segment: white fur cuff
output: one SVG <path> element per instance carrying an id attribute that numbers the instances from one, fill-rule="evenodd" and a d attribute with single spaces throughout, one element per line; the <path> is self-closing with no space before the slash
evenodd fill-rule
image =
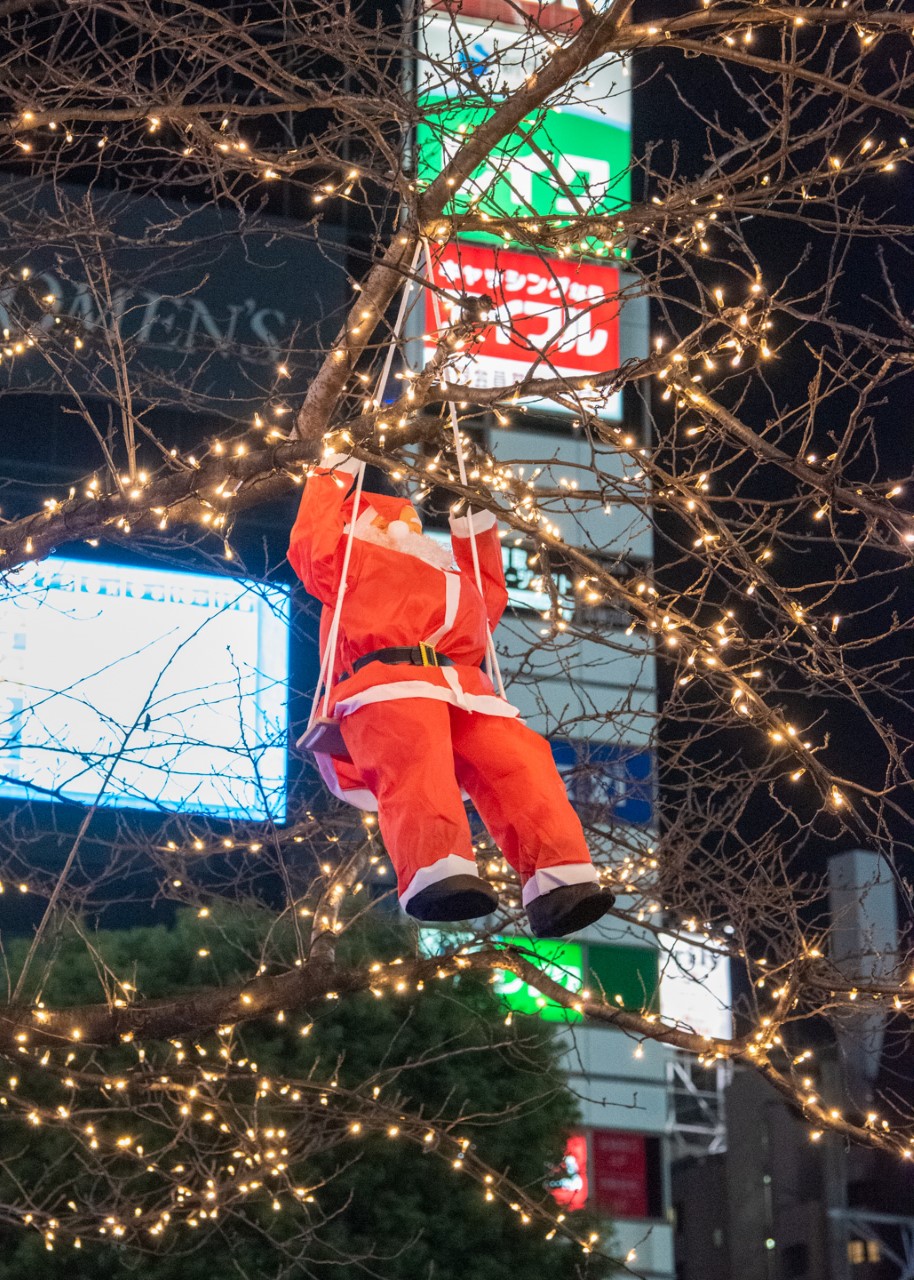
<path id="1" fill-rule="evenodd" d="M 522 901 L 525 908 L 533 900 L 558 888 L 575 884 L 598 884 L 599 880 L 595 869 L 591 863 L 573 863 L 537 869 L 524 886 L 522 894 Z"/>
<path id="2" fill-rule="evenodd" d="M 322 470 L 339 470 L 353 476 L 357 473 L 360 463 L 359 459 L 329 450 L 322 457 L 319 465 Z"/>
<path id="3" fill-rule="evenodd" d="M 450 877 L 460 875 L 468 875 L 480 878 L 475 860 L 460 855 L 452 854 L 444 856 L 429 866 L 418 869 L 412 877 L 406 889 L 399 897 L 400 906 L 405 909 L 408 903 L 416 894 L 433 884 Z"/>
<path id="4" fill-rule="evenodd" d="M 473 533 L 480 534 L 487 531 L 497 525 L 497 518 L 492 512 L 488 511 L 473 513 Z M 470 538 L 469 520 L 466 516 L 458 517 L 450 516 L 450 529 L 453 536 L 464 538 Z"/>

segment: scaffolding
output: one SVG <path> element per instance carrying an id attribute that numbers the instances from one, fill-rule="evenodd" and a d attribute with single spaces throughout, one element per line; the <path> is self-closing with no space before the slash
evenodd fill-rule
<path id="1" fill-rule="evenodd" d="M 828 1209 L 829 1219 L 840 1234 L 841 1254 L 847 1256 L 846 1275 L 850 1276 L 853 1266 L 866 1262 L 875 1263 L 885 1260 L 897 1268 L 895 1280 L 914 1280 L 914 1217 L 870 1210 L 863 1208 L 833 1208 Z"/>
<path id="2" fill-rule="evenodd" d="M 732 1063 L 720 1061 L 708 1066 L 699 1065 L 695 1060 L 674 1051 L 667 1061 L 667 1089 L 668 1107 L 666 1131 L 669 1140 L 671 1161 L 725 1153 L 727 1145 L 724 1100 L 725 1091 L 732 1078 Z"/>

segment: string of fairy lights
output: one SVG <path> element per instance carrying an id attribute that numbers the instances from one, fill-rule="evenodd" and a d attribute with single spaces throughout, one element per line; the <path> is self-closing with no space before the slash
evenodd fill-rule
<path id="1" fill-rule="evenodd" d="M 539 529 L 540 536 L 545 536 L 561 541 L 557 528 L 544 520 L 528 490 L 519 503 L 519 512 L 525 524 L 541 525 L 545 522 L 545 527 Z M 503 492 L 509 492 L 508 476 L 490 457 L 486 464 L 488 468 L 480 477 L 484 482 Z M 789 725 L 781 729 L 771 730 L 773 740 L 787 742 L 796 737 L 796 731 Z M 683 627 L 683 620 L 675 620 L 667 613 L 662 621 L 664 629 L 675 632 Z M 636 590 L 639 594 L 656 595 L 656 589 L 640 582 Z M 217 455 L 226 449 L 221 441 L 217 441 L 212 451 Z M 245 451 L 243 444 L 235 444 L 234 448 L 236 457 Z M 148 482 L 148 477 L 141 472 L 138 479 L 140 487 Z M 593 596 L 594 578 L 587 580 L 590 596 Z M 739 689 L 739 697 L 748 703 L 745 689 Z M 88 492 L 93 493 L 97 490 L 97 483 L 91 482 Z M 192 466 L 197 465 L 197 459 L 190 455 L 188 460 Z M 833 793 L 833 798 L 836 804 L 840 804 L 841 800 L 838 795 Z M 712 665 L 708 660 L 709 652 L 705 651 L 705 663 Z M 661 370 L 659 376 L 664 377 L 668 370 Z M 526 486 L 529 491 L 531 482 L 527 481 Z M 720 645 L 720 640 L 715 637 L 716 643 Z M 561 622 L 557 620 L 557 625 L 562 626 Z M 139 496 L 140 491 L 132 496 Z M 808 744 L 804 744 L 805 748 L 809 749 Z M 224 481 L 222 487 L 224 493 Z"/>
<path id="2" fill-rule="evenodd" d="M 397 1101 L 384 1102 L 382 1083 L 359 1091 L 343 1088 L 335 1077 L 326 1081 L 273 1079 L 235 1048 L 235 1024 L 217 1026 L 213 1045 L 173 1038 L 168 1043 L 172 1061 L 147 1061 L 141 1047 L 136 1068 L 105 1074 L 76 1065 L 77 1054 L 71 1047 L 59 1053 L 22 1044 L 19 1051 L 30 1067 L 52 1074 L 67 1101 L 39 1106 L 21 1095 L 25 1060 L 0 1088 L 0 1111 L 35 1129 L 49 1126 L 67 1131 L 91 1161 L 125 1160 L 141 1173 L 160 1176 L 167 1206 L 136 1204 L 95 1221 L 90 1209 L 69 1199 L 64 1211 L 23 1211 L 22 1223 L 42 1233 L 48 1250 L 66 1244 L 79 1249 L 87 1238 L 159 1238 L 183 1228 L 195 1230 L 220 1217 L 240 1203 L 258 1199 L 277 1213 L 289 1208 L 306 1209 L 318 1200 L 319 1186 L 304 1186 L 292 1178 L 296 1135 L 273 1118 L 256 1123 L 241 1120 L 235 1095 L 222 1099 L 221 1088 L 239 1081 L 253 1093 L 253 1105 L 269 1098 L 272 1111 L 287 1112 L 297 1124 L 305 1105 L 335 1125 L 337 1139 L 363 1140 L 373 1136 L 409 1142 L 445 1161 L 454 1173 L 467 1175 L 478 1183 L 484 1202 L 515 1214 L 519 1225 L 545 1228 L 545 1239 L 569 1240 L 587 1254 L 599 1253 L 599 1233 L 579 1234 L 570 1218 L 490 1168 L 475 1152 L 471 1138 L 460 1135 L 458 1124 L 405 1113 Z M 155 1124 L 167 1132 L 158 1152 L 133 1133 L 115 1132 L 107 1111 L 99 1115 L 97 1103 L 80 1100 L 81 1089 L 113 1103 L 150 1094 L 175 1110 L 174 1129 L 157 1117 Z M 222 1135 L 223 1163 L 195 1191 L 187 1161 L 176 1146 L 192 1123 Z M 427 978 L 404 980 L 404 960 L 372 963 L 369 990 L 377 999 L 423 991 Z M 467 953 L 423 963 L 429 979 L 449 980 L 475 966 Z M 154 1125 L 142 1110 L 131 1118 L 143 1129 Z M 40 1005 L 32 1011 L 39 1026 L 46 1015 Z M 301 1023 L 298 1034 L 307 1037 L 315 1024 Z M 287 1023 L 284 1009 L 273 1014 L 276 1024 Z M 131 1044 L 132 1036 L 122 1033 L 121 1044 Z M 635 1262 L 636 1250 L 631 1250 L 625 1262 Z M 220 1059 L 215 1067 L 205 1064 L 208 1058 Z M 72 1030 L 70 1042 L 83 1039 Z"/>
<path id="3" fill-rule="evenodd" d="M 782 732 L 777 730 L 772 731 L 772 736 L 774 737 L 774 741 L 780 741 L 781 739 L 788 741 L 793 737 L 795 737 L 795 730 L 791 730 L 791 726 L 786 726 L 786 732 Z M 675 631 L 678 625 L 667 616 L 667 626 L 672 628 Z M 482 478 L 486 481 L 495 481 L 495 476 L 486 475 Z M 639 584 L 639 589 L 646 591 L 651 590 L 643 584 Z M 525 503 L 529 508 L 529 494 L 525 499 Z M 589 590 L 589 594 L 590 598 L 593 598 L 593 590 Z M 554 527 L 548 531 L 554 536 Z M 587 586 L 593 586 L 593 582 L 589 581 Z M 146 477 L 141 477 L 141 481 Z M 719 632 L 719 625 L 717 629 Z"/>
<path id="4" fill-rule="evenodd" d="M 253 1087 L 255 1101 L 269 1098 L 296 1107 L 309 1099 L 332 1115 L 340 1104 L 340 1120 L 353 1140 L 377 1134 L 410 1141 L 447 1159 L 454 1172 L 467 1173 L 479 1183 L 487 1203 L 506 1205 L 524 1227 L 538 1222 L 547 1228 L 546 1239 L 569 1238 L 587 1253 L 598 1249 L 599 1236 L 576 1234 L 566 1216 L 544 1207 L 475 1157 L 470 1140 L 455 1133 L 453 1124 L 434 1124 L 381 1101 L 382 1085 L 374 1085 L 369 1098 L 341 1089 L 338 1081 L 272 1079 L 234 1047 L 235 1022 L 215 1027 L 215 1045 L 175 1038 L 168 1040 L 173 1067 L 166 1073 L 162 1061 L 145 1063 L 146 1049 L 138 1047 L 138 1068 L 104 1075 L 77 1066 L 78 1049 L 95 1056 L 76 1026 L 71 1028 L 68 1044 L 55 1051 L 20 1034 L 18 1075 L 9 1076 L 0 1094 L 0 1109 L 36 1129 L 49 1125 L 66 1128 L 99 1161 L 111 1156 L 127 1158 L 146 1173 L 162 1174 L 169 1184 L 168 1208 L 137 1206 L 94 1223 L 76 1202 L 68 1204 L 69 1214 L 24 1212 L 23 1223 L 43 1233 L 48 1249 L 65 1242 L 78 1248 L 89 1234 L 123 1240 L 140 1233 L 156 1239 L 183 1226 L 194 1230 L 231 1209 L 233 1201 L 260 1197 L 275 1213 L 293 1204 L 314 1204 L 316 1188 L 302 1186 L 286 1177 L 295 1159 L 288 1132 L 275 1120 L 246 1126 L 242 1134 L 230 1121 L 236 1110 L 221 1107 L 217 1086 L 239 1078 Z M 829 1129 L 858 1136 L 861 1130 L 906 1160 L 914 1157 L 914 1133 L 903 1137 L 873 1110 L 856 1123 L 822 1100 L 814 1086 L 812 1050 L 788 1051 L 779 1030 L 796 1002 L 802 980 L 766 970 L 765 960 L 754 962 L 757 989 L 768 987 L 774 1009 L 761 1017 L 758 1029 L 743 1036 L 737 1045 L 664 1027 L 655 1013 L 626 1013 L 621 999 L 596 1001 L 589 990 L 571 993 L 530 963 L 521 940 L 517 949 L 500 950 L 494 958 L 500 967 L 517 969 L 549 997 L 573 1011 L 641 1036 L 690 1045 L 704 1064 L 733 1055 L 753 1062 L 777 1085 L 796 1075 L 796 1097 L 813 1125 L 809 1140 L 818 1143 Z M 196 1190 L 188 1185 L 187 1168 L 180 1160 L 166 1169 L 158 1155 L 132 1133 L 116 1133 L 98 1117 L 86 1124 L 85 1115 L 97 1109 L 78 1100 L 83 1087 L 113 1102 L 150 1089 L 175 1108 L 175 1126 L 181 1132 L 194 1121 L 223 1135 L 232 1148 L 219 1177 L 210 1177 Z M 410 965 L 401 957 L 370 964 L 367 989 L 378 999 L 422 993 L 428 981 L 451 980 L 468 971 L 491 968 L 493 958 L 475 944 L 464 944 L 457 953 Z M 26 1067 L 56 1074 L 67 1101 L 38 1107 L 19 1090 Z M 50 1016 L 40 1004 L 31 1011 L 39 1030 Z M 171 1132 L 162 1149 L 175 1161 L 174 1136 Z M 301 1022 L 297 1034 L 308 1037 L 315 1023 Z M 282 1008 L 271 1015 L 280 1026 L 288 1021 Z M 136 999 L 133 984 L 122 983 L 124 995 Z M 909 988 L 904 1005 L 914 1007 L 914 990 Z M 771 1062 L 780 1053 L 787 1060 L 780 1069 Z M 144 1067 L 154 1076 L 150 1081 L 136 1076 Z M 132 1044 L 131 1033 L 121 1033 L 121 1044 Z M 220 1060 L 215 1068 L 204 1064 L 210 1056 Z M 356 1117 L 342 1102 L 358 1104 Z M 813 947 L 806 961 L 822 958 Z M 337 992 L 326 991 L 323 999 L 337 999 Z"/>
<path id="5" fill-rule="evenodd" d="M 235 1048 L 235 1034 L 254 995 L 241 992 L 238 1022 L 215 1027 L 215 1042 L 173 1038 L 153 1068 L 146 1047 L 125 1030 L 119 1042 L 138 1056 L 130 1069 L 104 1076 L 91 1069 L 97 1055 L 71 1014 L 37 1005 L 24 1013 L 6 1055 L 17 1067 L 0 1088 L 0 1111 L 30 1128 L 62 1128 L 94 1160 L 120 1159 L 163 1182 L 162 1200 L 103 1214 L 73 1198 L 57 1211 L 23 1210 L 22 1222 L 42 1235 L 48 1250 L 93 1238 L 154 1240 L 207 1227 L 235 1205 L 260 1200 L 274 1212 L 315 1212 L 321 1189 L 293 1181 L 290 1131 L 278 1123 L 239 1125 L 231 1107 L 223 1107 L 218 1091 L 241 1082 L 276 1107 L 318 1106 L 353 1142 L 376 1136 L 434 1151 L 455 1173 L 475 1180 L 483 1199 L 550 1239 L 570 1241 L 585 1254 L 603 1251 L 597 1234 L 579 1235 L 567 1216 L 535 1200 L 484 1164 L 454 1126 L 430 1123 L 384 1101 L 380 1086 L 366 1098 L 340 1088 L 338 1081 L 274 1081 Z M 796 759 L 795 782 L 808 773 L 835 809 L 852 809 L 844 789 L 819 761 L 817 746 L 764 701 L 756 686 L 762 671 L 755 656 L 728 657 L 747 643 L 728 612 L 700 627 L 645 577 L 628 587 L 563 538 L 537 483 L 480 448 L 469 479 L 486 492 L 462 495 L 445 451 L 423 466 L 373 453 L 407 432 L 423 398 L 412 385 L 393 409 L 369 403 L 358 425 L 374 429 L 367 442 L 353 428 L 328 432 L 325 442 L 365 449 L 399 478 L 449 486 L 458 498 L 499 497 L 498 516 L 522 538 L 562 554 L 577 565 L 575 592 L 588 606 L 621 599 L 637 621 L 684 665 L 683 683 L 702 677 L 720 691 L 735 713 Z M 366 987 L 377 999 L 414 997 L 430 981 L 451 981 L 463 971 L 515 966 L 549 998 L 595 1022 L 606 1021 L 642 1040 L 659 1039 L 685 1046 L 705 1065 L 728 1058 L 751 1062 L 802 1107 L 814 1143 L 830 1132 L 857 1137 L 914 1159 L 914 1135 L 877 1114 L 849 1118 L 819 1096 L 810 1049 L 788 1050 L 782 1032 L 823 953 L 814 942 L 779 970 L 738 950 L 764 1006 L 755 1026 L 734 1042 L 702 1038 L 649 1012 L 624 1010 L 619 996 L 570 993 L 517 955 L 487 951 L 485 939 L 423 969 L 402 959 L 370 963 Z M 8 565 L 37 555 L 38 530 L 61 527 L 83 502 L 106 508 L 96 534 L 115 530 L 120 537 L 190 521 L 222 537 L 246 481 L 232 471 L 232 462 L 282 445 L 288 404 L 277 397 L 239 434 L 225 434 L 194 454 L 172 450 L 171 464 L 212 486 L 190 489 L 194 515 L 157 500 L 162 473 L 131 469 L 49 499 L 21 540 L 20 555 L 0 547 Z M 738 302 L 727 300 L 734 286 L 708 289 L 701 332 L 653 356 L 648 373 L 662 387 L 661 399 L 698 416 L 683 432 L 688 440 L 721 426 L 720 409 L 705 388 L 710 375 L 777 359 L 773 302 L 757 278 Z M 513 218 L 509 229 L 486 211 L 434 217 L 429 234 L 441 245 L 466 228 L 497 230 L 505 240 L 545 244 L 560 257 L 617 254 L 634 231 L 653 235 L 659 226 L 680 253 L 712 258 L 729 195 L 718 191 L 709 199 L 659 195 L 594 234 L 567 218 Z M 240 135 L 239 116 L 179 123 L 165 107 L 151 107 L 136 124 L 139 140 L 153 138 L 176 158 L 205 161 L 213 156 L 268 184 L 297 172 L 298 158 L 264 152 Z M 724 27 L 710 43 L 719 56 L 754 45 L 763 26 L 815 28 L 840 21 L 855 30 L 863 50 L 875 49 L 886 29 L 905 29 L 904 15 L 885 15 L 881 23 L 854 6 L 842 11 L 782 5 L 745 10 L 703 0 L 698 12 Z M 895 170 L 913 157 L 905 135 L 893 143 L 867 135 L 799 177 L 760 172 L 737 196 L 744 201 L 770 200 L 774 190 L 805 203 L 817 199 L 817 186 Z M 659 479 L 659 464 L 620 428 L 608 428 L 614 448 L 638 468 L 627 481 L 645 506 L 658 491 L 696 525 L 695 553 L 719 547 L 722 531 L 706 501 L 708 474 Z M 88 141 L 102 152 L 112 139 L 83 132 L 63 115 L 35 106 L 8 123 L 6 132 L 19 155 L 34 158 Z M 319 906 L 290 905 L 317 929 L 338 933 L 366 885 L 334 860 L 320 863 L 324 884 Z M 659 860 L 648 846 L 600 874 L 634 899 L 633 918 L 649 923 L 661 912 L 652 890 Z M 193 1123 L 222 1136 L 228 1148 L 224 1164 L 205 1178 L 168 1156 L 175 1136 Z M 158 1151 L 108 1121 L 137 1095 L 161 1097 L 172 1128 Z M 4 329 L 0 364 L 36 357 L 62 333 L 75 354 L 92 348 L 85 333 L 56 315 L 50 332 Z M 910 556 L 914 524 L 895 504 L 902 486 L 890 482 L 847 497 L 860 499 Z M 190 836 L 160 851 L 178 867 L 215 854 L 264 855 L 262 840 Z M 820 979 L 831 995 L 914 1013 L 914 975 L 893 986 L 845 989 Z M 594 412 L 615 388 L 571 379 L 557 390 L 592 429 L 606 433 Z M 802 458 L 813 520 L 826 518 L 834 480 L 817 456 Z M 693 16 L 632 27 L 632 42 L 643 47 L 681 42 Z M 313 204 L 352 199 L 363 173 L 348 166 L 312 192 Z M 376 324 L 377 307 L 353 313 L 346 341 L 330 358 L 344 364 Z M 42 1106 L 27 1096 L 27 1073 L 53 1077 L 65 1100 Z M 732 940 L 699 921 L 686 919 L 679 926 L 696 943 L 727 952 Z M 819 637 L 835 633 L 796 604 L 783 604 L 785 623 Z M 781 600 L 763 547 L 746 594 L 762 589 Z M 122 1016 L 143 1005 L 141 996 L 124 978 L 109 1003 Z M 511 885 L 511 870 L 480 841 L 477 848 L 494 883 Z M 546 636 L 575 629 L 556 603 L 543 613 Z M 511 427 L 518 392 L 491 404 L 500 426 Z M 0 893 L 46 892 L 25 878 L 0 884 Z M 191 893 L 186 872 L 175 870 L 167 886 L 173 894 Z M 285 838 L 304 844 L 317 820 L 310 816 Z M 42 1032 L 70 1017 L 69 1031 L 55 1042 Z M 299 463 L 286 469 L 292 483 L 301 485 L 309 468 Z M 365 858 L 371 875 L 387 872 L 380 853 Z M 192 899 L 202 926 L 213 917 L 214 905 L 202 904 Z M 280 1026 L 302 1012 L 280 1009 L 270 1014 Z M 566 498 L 576 494 L 576 477 L 560 476 Z M 104 1119 L 86 1119 L 102 1098 Z M 307 1038 L 314 1023 L 302 1021 L 297 1033 Z M 364 833 L 373 836 L 371 815 L 361 820 Z M 349 369 L 354 384 L 368 376 Z M 235 556 L 225 536 L 225 559 Z M 331 988 L 320 999 L 340 998 Z"/>
<path id="6" fill-rule="evenodd" d="M 155 1238 L 181 1223 L 196 1229 L 212 1211 L 197 1200 L 221 1197 L 214 1184 L 195 1194 L 186 1184 L 186 1178 L 179 1183 L 175 1204 L 154 1214 L 134 1211 L 132 1223 L 107 1214 L 97 1233 L 124 1239 L 131 1229 L 147 1231 Z M 764 1068 L 776 1048 L 786 1054 L 779 1030 L 795 999 L 797 982 L 782 981 L 777 972 L 767 972 L 765 960 L 753 962 L 759 990 L 769 985 L 775 1011 L 761 1017 L 758 1030 L 743 1038 L 745 1057 Z M 552 983 L 538 970 L 527 974 L 550 997 L 595 1020 L 608 1019 L 627 1030 L 636 1030 L 642 1037 L 668 1038 L 669 1030 L 652 1014 L 625 1016 L 616 1006 L 621 1000 L 598 1002 L 585 990 L 574 996 Z M 798 1080 L 803 1108 L 814 1124 L 809 1139 L 817 1143 L 830 1128 L 855 1133 L 861 1126 L 847 1123 L 838 1109 L 825 1105 L 816 1092 L 810 1070 L 811 1050 L 792 1054 L 789 1067 L 804 1074 Z M 377 998 L 421 993 L 428 979 L 398 959 L 371 963 L 368 989 Z M 488 1201 L 507 1203 L 524 1224 L 542 1219 L 542 1207 L 520 1202 L 514 1188 L 506 1189 L 491 1172 L 466 1161 L 466 1145 L 453 1152 L 454 1168 L 479 1175 Z M 274 1127 L 266 1127 L 263 1135 L 268 1144 L 260 1157 L 253 1147 L 244 1155 L 245 1167 L 228 1167 L 229 1176 L 240 1178 L 239 1193 L 243 1197 L 263 1191 L 276 1212 L 284 1206 L 273 1185 L 251 1177 L 246 1171 L 252 1164 L 284 1172 L 274 1161 Z M 80 1128 L 81 1122 L 71 1094 L 65 1103 L 47 1112 L 24 1100 L 19 1108 L 27 1123 L 37 1128 L 46 1122 Z M 87 1229 L 74 1208 L 77 1221 L 69 1232 L 59 1215 L 47 1215 L 43 1223 L 30 1211 L 26 1225 L 43 1230 L 49 1246 L 70 1236 L 72 1243 L 86 1235 Z M 211 1099 L 202 1095 L 196 1084 L 176 1088 L 174 1103 L 182 1120 L 187 1120 L 198 1097 L 203 1123 L 213 1125 L 218 1118 Z M 352 1136 L 385 1130 L 389 1138 L 416 1136 L 401 1111 L 396 1118 L 368 1124 L 363 1120 L 349 1121 Z M 889 1132 L 889 1123 L 871 1111 L 863 1126 L 908 1160 L 912 1155 L 914 1136 L 901 1146 L 898 1134 Z M 466 946 L 458 955 L 434 961 L 433 978 L 447 979 L 474 966 L 479 959 Z M 42 1070 L 55 1069 L 54 1054 L 44 1045 L 29 1046 L 27 1033 L 19 1033 L 18 1054 L 37 1061 Z M 107 1140 L 112 1152 L 130 1152 L 147 1170 L 154 1169 L 147 1150 L 125 1134 Z M 202 1043 L 173 1039 L 170 1044 L 176 1066 L 183 1066 L 194 1052 L 205 1059 L 209 1052 Z M 699 1060 L 709 1063 L 734 1054 L 734 1045 L 705 1039 L 699 1049 Z M 110 1098 L 122 1098 L 132 1086 L 129 1073 L 102 1078 L 101 1087 Z M 61 1067 L 67 1072 L 60 1082 L 71 1091 L 76 1085 L 75 1050 L 69 1047 Z M 99 1151 L 104 1145 L 96 1122 L 80 1129 L 89 1151 Z M 234 1025 L 219 1026 L 219 1056 L 228 1064 L 231 1060 L 230 1038 Z M 279 1095 L 298 1103 L 302 1090 L 286 1080 L 277 1086 Z M 554 1215 L 548 1223 L 547 1239 L 567 1234 L 561 1218 Z M 7 1109 L 19 1085 L 18 1077 L 11 1077 L 8 1093 L 0 1094 L 0 1107 Z M 904 1001 L 896 992 L 894 1001 L 897 1008 L 914 1006 L 914 990 L 907 990 Z M 124 1008 L 138 998 L 132 984 L 122 985 Z M 38 1028 L 42 1028 L 50 1015 L 39 1004 L 32 1013 Z M 84 1038 L 79 1027 L 72 1026 L 69 1035 L 70 1044 L 81 1047 Z M 269 1078 L 257 1077 L 258 1094 L 266 1096 L 273 1088 Z M 257 1065 L 239 1057 L 235 1065 L 256 1075 Z M 424 1126 L 423 1143 L 431 1142 L 436 1134 L 435 1126 Z M 203 1080 L 210 1083 L 219 1077 L 202 1066 Z M 593 1239 L 576 1238 L 581 1248 L 594 1249 Z M 695 921 L 686 924 L 692 935 L 704 936 Z M 308 1036 L 314 1023 L 301 1023 L 298 1034 Z M 331 1080 L 320 1100 L 323 1106 L 335 1086 Z M 273 1013 L 276 1023 L 286 1023 L 286 1010 Z M 130 1044 L 132 1033 L 121 1033 L 121 1043 Z M 251 1143 L 259 1136 L 255 1129 L 245 1133 Z M 812 947 L 808 959 L 817 960 L 822 954 Z M 157 1087 L 171 1082 L 160 1074 L 156 1078 Z M 199 855 L 205 852 L 195 840 L 194 851 Z M 337 992 L 327 991 L 324 999 L 337 998 Z M 499 965 L 507 964 L 503 953 L 496 958 Z M 294 1187 L 292 1193 L 300 1199 L 303 1189 Z M 208 911 L 201 908 L 200 919 L 207 919 Z M 322 870 L 332 872 L 330 863 Z"/>

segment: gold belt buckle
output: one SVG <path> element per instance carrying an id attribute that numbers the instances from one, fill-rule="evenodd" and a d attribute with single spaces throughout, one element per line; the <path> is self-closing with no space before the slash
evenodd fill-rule
<path id="1" fill-rule="evenodd" d="M 426 667 L 432 666 L 437 667 L 439 666 L 437 654 L 433 647 L 423 642 L 419 642 L 419 647 L 422 659 L 422 665 Z"/>

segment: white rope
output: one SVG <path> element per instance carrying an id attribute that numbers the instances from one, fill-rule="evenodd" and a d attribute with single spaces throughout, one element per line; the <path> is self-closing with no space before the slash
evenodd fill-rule
<path id="1" fill-rule="evenodd" d="M 326 719 L 329 713 L 329 703 L 334 671 L 334 660 L 342 610 L 347 588 L 347 576 L 353 544 L 365 471 L 365 461 L 360 461 L 357 473 L 353 510 L 344 556 L 336 602 L 306 731 L 310 730 L 315 720 L 322 687 L 324 691 L 322 714 Z M 402 295 L 395 324 L 382 369 L 375 386 L 372 406 L 377 407 L 389 374 L 398 339 L 403 325 L 412 281 L 407 280 Z M 416 246 L 410 266 L 410 275 L 415 271 L 422 248 L 421 240 Z"/>
<path id="2" fill-rule="evenodd" d="M 459 427 L 456 403 L 449 399 L 448 406 L 460 481 L 464 488 L 468 487 L 464 452 Z M 492 633 L 486 618 L 487 641 L 486 646 L 486 664 L 489 677 L 496 686 L 502 698 L 507 698 Z M 434 276 L 430 243 L 424 238 L 427 280 L 430 286 L 436 329 L 440 334 L 443 330 L 439 299 L 434 287 Z M 477 587 L 481 596 L 485 599 L 474 526 L 472 508 L 468 502 L 467 520 L 472 558 Z M 443 369 L 441 381 L 443 386 L 449 386 L 449 370 Z"/>
<path id="3" fill-rule="evenodd" d="M 326 680 L 322 716 L 327 717 L 329 713 L 329 700 L 332 686 L 334 653 L 335 654 L 343 603 L 346 593 L 348 571 L 354 539 L 354 531 L 357 519 L 365 471 L 365 462 L 360 462 L 357 476 L 352 517 L 344 555 L 336 604 L 327 640 L 328 667 Z"/>

